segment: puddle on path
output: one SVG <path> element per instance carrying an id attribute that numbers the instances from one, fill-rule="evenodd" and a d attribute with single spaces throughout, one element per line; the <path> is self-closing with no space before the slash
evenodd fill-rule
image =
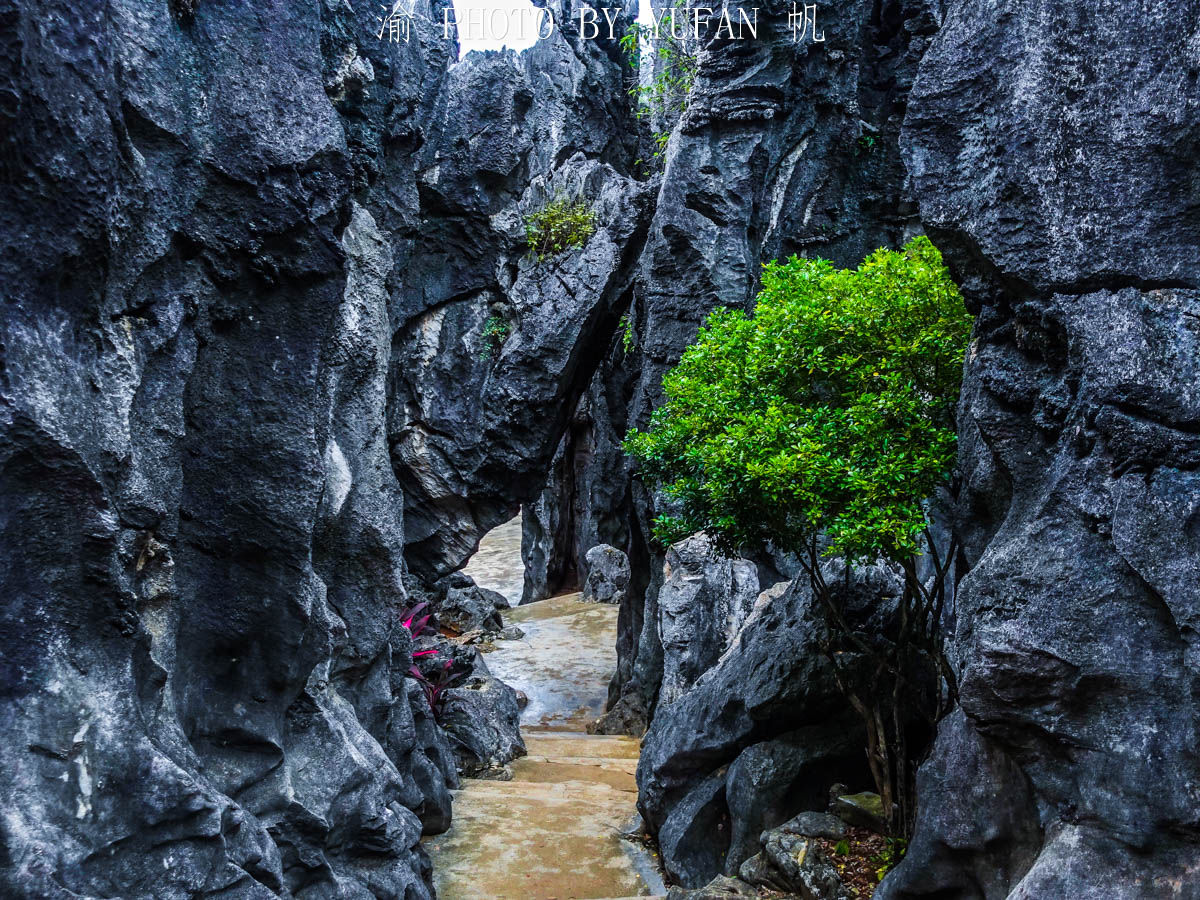
<path id="1" fill-rule="evenodd" d="M 487 663 L 494 675 L 527 695 L 529 703 L 522 712 L 522 727 L 581 731 L 604 712 L 608 684 L 615 670 L 615 649 L 617 610 L 615 606 L 580 602 L 578 593 L 530 604 L 504 613 L 505 622 L 515 624 L 526 633 L 521 640 L 497 642 L 497 651 L 485 655 Z"/>

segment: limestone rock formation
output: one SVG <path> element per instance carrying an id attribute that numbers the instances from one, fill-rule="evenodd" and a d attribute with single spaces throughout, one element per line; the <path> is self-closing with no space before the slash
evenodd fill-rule
<path id="1" fill-rule="evenodd" d="M 453 773 L 444 735 L 424 728 L 422 708 L 403 678 L 412 643 L 395 615 L 403 570 L 402 501 L 381 429 L 391 348 L 386 280 L 395 260 L 370 191 L 356 189 L 423 127 L 419 80 L 436 90 L 453 45 L 431 34 L 408 46 L 386 47 L 373 38 L 371 15 L 344 7 L 294 9 L 268 33 L 253 7 L 7 4 L 3 12 L 3 177 L 0 448 L 5 604 L 3 612 L 3 893 L 8 896 L 271 896 L 302 892 L 431 896 L 421 830 L 444 826 Z M 395 81 L 394 145 L 367 149 L 363 129 L 385 128 L 376 92 Z M 414 183 L 411 166 L 391 187 L 399 196 Z"/>
<path id="2" fill-rule="evenodd" d="M 666 555 L 663 583 L 658 595 L 658 631 L 662 645 L 663 671 L 658 703 L 662 706 L 670 704 L 686 693 L 704 673 L 714 666 L 731 644 L 749 616 L 759 594 L 758 573 L 753 563 L 742 559 L 732 560 L 718 552 L 707 534 L 699 533 L 671 546 Z"/>
<path id="3" fill-rule="evenodd" d="M 624 417 L 613 430 L 621 437 L 630 425 L 643 425 L 661 396 L 661 377 L 693 339 L 701 321 L 715 306 L 748 307 L 756 294 L 761 261 L 800 253 L 854 266 L 878 246 L 898 246 L 918 226 L 915 205 L 907 194 L 898 143 L 907 94 L 920 59 L 938 25 L 939 2 L 902 0 L 881 5 L 858 0 L 822 10 L 823 43 L 797 40 L 787 25 L 791 4 L 771 2 L 760 8 L 758 40 L 717 40 L 714 31 L 701 41 L 698 79 L 666 149 L 661 187 L 643 252 L 630 320 L 634 326 L 635 359 L 611 370 L 618 384 L 631 366 L 638 374 L 618 410 Z M 662 673 L 655 603 L 658 586 L 651 582 L 623 618 L 623 658 L 613 686 L 613 724 L 644 728 L 657 700 Z M 634 559 L 644 558 L 652 578 L 662 559 L 649 543 L 655 502 L 635 485 L 625 529 L 636 548 L 621 546 Z M 598 447 L 591 456 L 606 459 L 606 448 Z"/>
<path id="4" fill-rule="evenodd" d="M 405 557 L 429 581 L 460 562 L 498 510 L 511 506 L 559 441 L 564 420 L 546 414 L 587 388 L 594 347 L 614 328 L 647 203 L 645 189 L 622 174 L 631 141 L 623 69 L 604 47 L 560 36 L 527 56 L 526 74 L 498 55 L 453 66 L 457 47 L 440 33 L 441 3 L 417 0 L 409 42 L 380 41 L 377 4 L 323 2 L 269 11 L 247 4 L 115 2 L 99 6 L 9 1 L 0 8 L 0 275 L 5 293 L 0 322 L 0 555 L 6 602 L 0 618 L 4 726 L 0 749 L 0 892 L 7 896 L 433 896 L 421 835 L 447 828 L 457 758 L 410 669 L 414 643 L 399 614 L 424 594 Z M 587 192 L 602 227 L 585 249 L 540 268 L 519 260 L 520 213 L 561 189 Z M 478 675 L 447 701 L 456 741 L 488 764 L 517 752 L 513 692 Z M 480 324 L 503 293 L 511 334 L 494 359 L 480 361 Z M 461 458 L 477 513 L 440 483 L 458 476 L 429 462 L 445 449 Z M 471 229 L 495 215 L 504 255 L 476 259 Z M 538 130 L 563 135 L 561 145 L 530 140 Z M 444 550 L 427 515 L 449 525 Z M 440 441 L 455 429 L 475 452 Z M 454 412 L 463 397 L 477 412 Z"/>
<path id="5" fill-rule="evenodd" d="M 418 183 L 420 217 L 393 310 L 395 328 L 388 438 L 405 499 L 409 565 L 423 575 L 441 576 L 459 567 L 474 550 L 480 536 L 515 513 L 544 483 L 552 458 L 625 307 L 652 206 L 651 185 L 631 178 L 638 132 L 628 95 L 629 69 L 621 64 L 615 41 L 582 39 L 573 0 L 552 5 L 557 24 L 553 37 L 518 55 L 510 51 L 472 54 L 450 71 L 448 91 L 434 138 L 425 148 Z M 557 198 L 583 201 L 593 212 L 596 232 L 583 245 L 539 261 L 530 254 L 524 219 Z"/>
<path id="6" fill-rule="evenodd" d="M 870 786 L 862 751 L 864 739 L 860 723 L 840 692 L 820 645 L 825 626 L 805 578 L 780 589 L 764 591 L 721 654 L 677 698 L 660 702 L 645 738 L 638 771 L 639 805 L 647 824 L 659 839 L 664 867 L 670 877 L 686 887 L 699 888 L 721 873 L 734 875 L 744 860 L 759 851 L 759 834 L 805 810 L 823 808 L 829 786 L 836 782 Z M 895 591 L 896 584 L 864 578 L 851 583 L 855 599 L 846 606 L 864 613 L 883 604 L 882 597 Z M 686 542 L 704 547 L 704 537 Z"/>
<path id="7" fill-rule="evenodd" d="M 459 634 L 464 634 L 475 631 L 498 633 L 504 627 L 500 615 L 500 610 L 507 607 L 507 600 L 497 592 L 484 589 L 472 583 L 450 585 L 436 603 L 436 614 L 439 625 Z"/>
<path id="8" fill-rule="evenodd" d="M 602 544 L 590 549 L 586 556 L 587 573 L 580 598 L 588 602 L 620 604 L 625 600 L 630 581 L 630 568 L 629 561 L 625 554 L 611 546 Z"/>
<path id="9" fill-rule="evenodd" d="M 1195 896 L 1200 883 L 1197 624 L 1200 608 L 1199 478 L 1200 270 L 1195 252 L 1200 233 L 1189 158 L 1200 148 L 1200 57 L 1193 34 L 1177 25 L 1200 12 L 1196 4 L 1148 3 L 1132 14 L 1115 4 L 1011 5 L 1004 11 L 969 0 L 953 4 L 914 86 L 903 143 L 923 217 L 961 278 L 978 320 L 967 362 L 960 422 L 960 460 L 965 482 L 960 515 L 970 569 L 959 590 L 953 648 L 960 669 L 961 713 L 943 723 L 932 758 L 922 771 L 918 828 L 908 859 L 884 884 L 883 897 Z M 1120 108 L 1101 108 L 1116 90 Z"/>
<path id="10" fill-rule="evenodd" d="M 694 887 L 738 868 L 762 831 L 819 802 L 831 781 L 863 781 L 855 726 L 818 652 L 819 622 L 801 585 L 754 596 L 756 587 L 794 575 L 784 560 L 718 561 L 698 539 L 665 555 L 650 536 L 659 501 L 632 476 L 619 442 L 659 402 L 660 382 L 712 307 L 750 304 L 761 260 L 805 252 L 847 265 L 924 227 L 942 249 L 978 318 L 960 409 L 961 486 L 950 524 L 964 540 L 950 649 L 962 692 L 919 776 L 919 823 L 907 860 L 881 887 L 880 898 L 1014 898 L 1198 896 L 1200 812 L 1197 714 L 1200 614 L 1200 215 L 1193 161 L 1200 157 L 1198 3 L 852 0 L 822 11 L 822 44 L 793 40 L 782 0 L 762 6 L 757 41 L 699 40 L 700 76 L 670 134 L 659 173 L 646 172 L 648 136 L 629 103 L 632 74 L 613 40 L 584 41 L 572 25 L 580 0 L 548 2 L 559 28 L 531 51 L 457 57 L 439 25 L 445 0 L 416 0 L 410 42 L 380 41 L 377 4 L 325 0 L 280 11 L 243 4 L 3 0 L 0 6 L 0 558 L 6 602 L 0 613 L 0 893 L 15 896 L 432 896 L 422 836 L 448 827 L 457 767 L 490 767 L 519 752 L 514 697 L 454 644 L 442 644 L 468 678 L 448 692 L 443 728 L 409 670 L 414 643 L 399 614 L 421 598 L 440 600 L 481 534 L 525 505 L 530 599 L 575 583 L 590 547 L 610 544 L 630 560 L 606 730 L 647 733 L 639 780 L 642 809 L 673 876 Z M 523 218 L 560 195 L 585 199 L 597 224 L 586 244 L 541 261 L 528 257 Z M 488 597 L 458 584 L 473 617 L 486 621 Z"/>

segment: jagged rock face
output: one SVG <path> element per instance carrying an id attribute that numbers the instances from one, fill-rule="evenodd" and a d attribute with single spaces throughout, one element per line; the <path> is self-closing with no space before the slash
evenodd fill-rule
<path id="1" fill-rule="evenodd" d="M 759 40 L 702 42 L 699 77 L 666 152 L 662 185 L 645 247 L 632 315 L 636 328 L 638 378 L 617 434 L 644 422 L 661 399 L 661 378 L 692 340 L 702 319 L 717 305 L 748 308 L 756 294 L 761 261 L 800 253 L 854 266 L 878 246 L 898 246 L 915 226 L 915 206 L 907 199 L 897 143 L 907 93 L 920 58 L 936 26 L 936 3 L 918 0 L 876 4 L 863 1 L 819 9 L 825 43 L 795 41 L 786 21 L 792 5 L 772 2 L 759 10 Z M 630 600 L 640 608 L 623 617 L 623 627 L 641 623 L 640 631 L 621 636 L 633 657 L 621 663 L 613 688 L 618 703 L 612 719 L 643 727 L 657 697 L 661 674 L 652 588 Z M 643 542 L 630 558 L 649 555 L 646 539 L 654 512 L 652 497 L 633 498 L 631 539 Z"/>
<path id="2" fill-rule="evenodd" d="M 454 759 L 414 685 L 404 679 L 412 643 L 393 613 L 403 601 L 403 504 L 382 429 L 391 346 L 388 282 L 397 261 L 391 231 L 415 193 L 412 153 L 455 47 L 428 29 L 409 45 L 378 42 L 374 8 L 314 4 L 266 13 L 249 5 L 3 3 L 0 223 L 5 300 L 0 326 L 0 554 L 6 601 L 0 620 L 3 703 L 1 892 L 8 896 L 432 896 L 419 836 L 447 825 Z"/>
<path id="3" fill-rule="evenodd" d="M 971 569 L 960 588 L 953 648 L 961 673 L 961 713 L 943 724 L 932 758 L 921 771 L 919 822 L 908 860 L 883 885 L 883 897 L 1194 897 L 1200 883 L 1198 689 L 1200 458 L 1200 296 L 1197 292 L 1197 195 L 1190 164 L 1200 146 L 1196 43 L 1179 21 L 1195 21 L 1196 4 L 1150 3 L 1133 13 L 1115 4 L 1009 4 L 956 2 L 914 88 L 904 143 L 923 214 L 963 280 L 979 317 L 967 364 L 961 413 L 964 531 Z M 984 805 L 988 826 L 976 825 Z"/>
<path id="4" fill-rule="evenodd" d="M 580 39 L 572 0 L 553 6 L 558 26 L 550 39 L 517 56 L 509 52 L 472 55 L 454 69 L 437 141 L 424 157 L 419 184 L 422 220 L 395 309 L 396 349 L 388 432 L 398 477 L 405 492 L 409 565 L 425 575 L 442 575 L 460 566 L 475 549 L 479 537 L 537 495 L 576 404 L 588 385 L 625 306 L 651 209 L 652 187 L 630 177 L 638 134 L 628 99 L 629 66 L 623 64 L 614 41 Z M 585 245 L 540 262 L 529 255 L 523 219 L 557 197 L 586 198 L 595 213 L 596 232 Z"/>
<path id="5" fill-rule="evenodd" d="M 736 874 L 741 863 L 759 850 L 759 833 L 805 810 L 824 808 L 828 787 L 835 782 L 870 785 L 861 751 L 865 740 L 861 725 L 836 684 L 834 674 L 821 649 L 825 623 L 805 578 L 762 592 L 728 643 L 700 639 L 699 646 L 719 648 L 719 656 L 674 698 L 665 688 L 644 741 L 638 770 L 639 806 L 649 828 L 658 836 L 665 870 L 672 879 L 688 887 L 701 887 L 720 873 Z M 884 570 L 871 568 L 851 581 L 848 607 L 866 616 L 882 605 L 881 596 L 894 595 L 898 584 Z M 710 593 L 697 600 L 712 613 L 724 610 L 707 630 L 724 635 L 729 607 Z M 674 647 L 666 647 L 664 669 L 673 672 Z M 670 574 L 659 595 L 678 592 Z"/>
<path id="6" fill-rule="evenodd" d="M 536 499 L 521 506 L 522 530 L 521 551 L 524 576 L 521 604 L 539 601 L 578 586 L 579 577 L 575 555 L 575 488 L 574 427 L 567 429 L 553 458 L 546 481 Z"/>
<path id="7" fill-rule="evenodd" d="M 589 550 L 586 557 L 587 573 L 581 593 L 581 599 L 587 602 L 621 604 L 628 590 L 630 578 L 630 565 L 626 555 L 612 546 L 601 544 Z"/>
<path id="8" fill-rule="evenodd" d="M 730 559 L 719 553 L 708 535 L 699 533 L 671 546 L 666 555 L 663 584 L 658 593 L 658 630 L 663 650 L 663 674 L 659 697 L 659 705 L 668 705 L 684 695 L 701 676 L 716 664 L 746 621 L 759 594 L 758 573 L 753 563 L 742 559 Z"/>
<path id="9" fill-rule="evenodd" d="M 637 523 L 631 520 L 632 498 L 628 461 L 621 447 L 627 423 L 628 403 L 636 380 L 638 362 L 632 321 L 627 317 L 620 320 L 612 341 L 574 413 L 571 424 L 555 454 L 546 482 L 534 503 L 524 505 L 522 553 L 526 571 L 526 588 L 521 602 L 532 602 L 578 586 L 580 573 L 587 573 L 586 553 L 597 545 L 606 544 L 620 548 L 631 558 L 631 590 L 640 597 L 644 591 L 649 567 L 646 544 L 637 534 Z M 623 625 L 618 629 L 624 641 L 641 630 L 640 619 L 635 628 Z M 636 607 L 629 603 L 622 605 L 622 618 L 628 616 Z M 620 660 L 632 662 L 633 652 L 622 652 Z"/>
<path id="10" fill-rule="evenodd" d="M 636 145 L 623 66 L 611 42 L 581 42 L 569 27 L 521 58 L 493 53 L 452 67 L 456 49 L 439 28 L 443 3 L 418 2 L 409 43 L 380 42 L 377 6 L 327 1 L 277 16 L 183 0 L 152 9 L 122 2 L 83 12 L 57 3 L 3 4 L 2 273 L 7 295 L 0 330 L 0 490 L 4 511 L 3 691 L 4 892 L 53 895 L 58 884 L 80 896 L 430 896 L 428 864 L 417 838 L 447 828 L 457 765 L 499 766 L 521 751 L 513 692 L 448 649 L 468 679 L 446 693 L 446 735 L 408 671 L 414 647 L 397 613 L 420 598 L 445 593 L 431 579 L 459 565 L 497 515 L 534 493 L 567 421 L 615 330 L 649 217 L 649 187 L 626 176 Z M 524 256 L 522 216 L 562 191 L 590 198 L 599 228 L 586 247 L 537 266 Z M 509 325 L 508 338 L 486 355 L 482 325 L 493 314 Z M 553 7 L 560 24 L 571 22 L 571 0 Z"/>

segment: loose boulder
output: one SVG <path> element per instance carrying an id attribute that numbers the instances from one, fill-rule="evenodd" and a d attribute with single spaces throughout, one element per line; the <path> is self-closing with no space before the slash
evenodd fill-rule
<path id="1" fill-rule="evenodd" d="M 464 680 L 447 689 L 439 721 L 449 735 L 458 760 L 459 774 L 469 777 L 476 777 L 499 770 L 514 759 L 525 755 L 526 751 L 519 729 L 519 699 L 514 689 L 487 673 L 486 668 L 477 666 L 475 671 Z"/>
<path id="2" fill-rule="evenodd" d="M 479 587 L 472 582 L 468 585 L 451 587 L 447 591 L 444 599 L 438 604 L 436 612 L 438 624 L 462 635 L 476 630 L 490 633 L 503 631 L 504 626 L 498 608 L 498 602 L 503 609 L 508 606 L 503 597 L 496 592 Z"/>
<path id="3" fill-rule="evenodd" d="M 582 592 L 582 599 L 587 602 L 607 603 L 618 605 L 624 601 L 629 586 L 631 574 L 629 560 L 623 552 L 609 545 L 602 544 L 592 548 L 586 554 L 587 573 Z"/>

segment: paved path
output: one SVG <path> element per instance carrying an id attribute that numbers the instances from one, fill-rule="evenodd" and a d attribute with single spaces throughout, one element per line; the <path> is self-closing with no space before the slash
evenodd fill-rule
<path id="1" fill-rule="evenodd" d="M 619 834 L 636 812 L 635 772 L 640 742 L 624 737 L 587 735 L 582 728 L 602 711 L 615 656 L 616 607 L 582 603 L 572 594 L 509 610 L 504 619 L 526 631 L 524 640 L 499 642 L 486 659 L 493 673 L 526 693 L 531 700 L 522 714 L 522 728 L 529 756 L 514 762 L 512 781 L 467 780 L 454 797 L 454 824 L 448 833 L 426 839 L 434 864 L 435 880 L 440 900 L 588 900 L 658 896 L 664 892 L 651 858 L 642 848 L 623 839 Z"/>
<path id="2" fill-rule="evenodd" d="M 522 598 L 524 583 L 524 565 L 521 557 L 522 525 L 521 515 L 519 514 L 507 522 L 495 528 L 482 538 L 480 546 L 463 571 L 481 587 L 496 591 L 505 596 L 511 606 L 518 606 Z"/>

